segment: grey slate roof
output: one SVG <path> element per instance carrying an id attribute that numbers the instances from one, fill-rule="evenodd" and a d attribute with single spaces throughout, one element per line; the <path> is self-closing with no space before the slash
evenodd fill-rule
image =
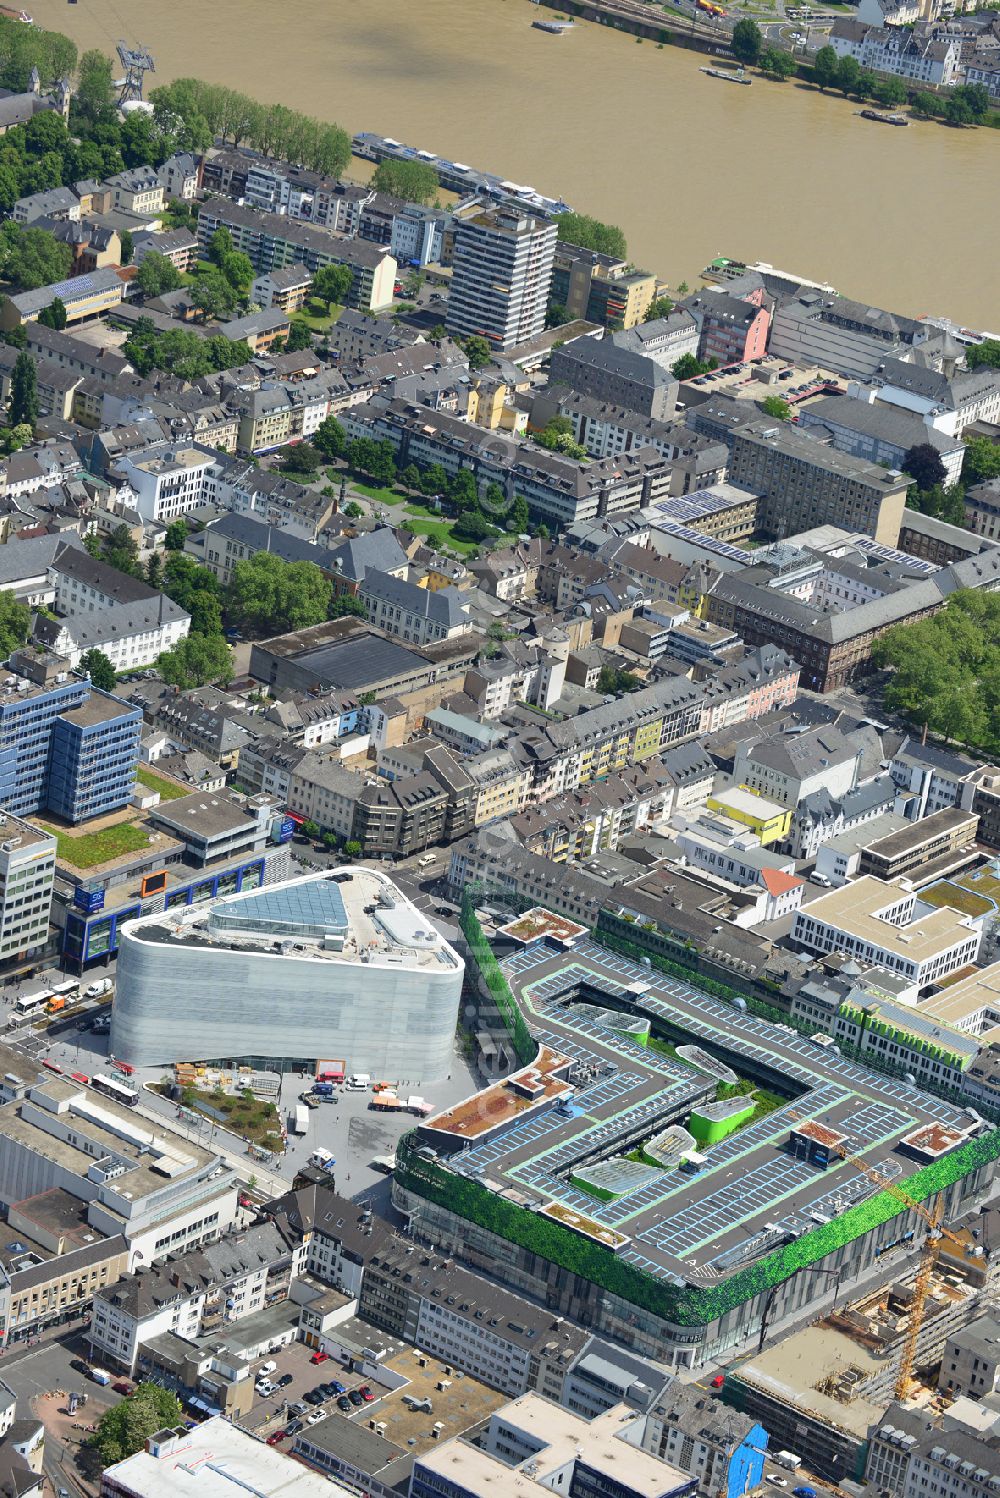
<path id="1" fill-rule="evenodd" d="M 400 569 L 407 565 L 407 557 L 390 527 L 380 527 L 373 531 L 345 541 L 331 552 L 332 566 L 340 576 L 358 583 L 363 581 L 369 569 L 385 573 Z"/>
<path id="2" fill-rule="evenodd" d="M 392 603 L 449 629 L 467 622 L 466 599 L 460 591 L 451 586 L 435 591 L 369 568 L 361 586 L 362 596 Z"/>

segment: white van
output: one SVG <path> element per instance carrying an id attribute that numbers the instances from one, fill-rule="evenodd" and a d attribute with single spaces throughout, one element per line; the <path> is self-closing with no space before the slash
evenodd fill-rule
<path id="1" fill-rule="evenodd" d="M 92 983 L 85 989 L 85 997 L 90 998 L 101 997 L 111 992 L 113 984 L 111 978 L 103 978 Z"/>
<path id="2" fill-rule="evenodd" d="M 436 862 L 436 855 L 432 853 L 428 853 L 418 858 L 418 868 L 425 868 Z"/>
<path id="3" fill-rule="evenodd" d="M 368 1090 L 371 1084 L 371 1078 L 370 1074 L 352 1074 L 349 1078 L 346 1085 L 348 1090 L 363 1091 Z"/>
<path id="4" fill-rule="evenodd" d="M 277 1364 L 273 1361 L 264 1362 L 256 1371 L 255 1378 L 259 1381 L 277 1370 Z"/>

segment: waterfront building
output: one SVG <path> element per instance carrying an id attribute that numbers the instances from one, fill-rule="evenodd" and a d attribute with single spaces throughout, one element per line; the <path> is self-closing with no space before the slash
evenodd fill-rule
<path id="1" fill-rule="evenodd" d="M 505 351 L 536 337 L 544 330 L 557 234 L 557 225 L 510 210 L 498 209 L 460 220 L 456 226 L 452 280 L 448 296 L 446 327 L 452 335 L 485 337 L 496 351 Z"/>

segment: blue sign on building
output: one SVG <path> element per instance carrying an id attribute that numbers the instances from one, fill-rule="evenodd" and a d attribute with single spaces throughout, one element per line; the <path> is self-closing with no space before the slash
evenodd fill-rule
<path id="1" fill-rule="evenodd" d="M 105 893 L 103 889 L 91 890 L 78 886 L 74 893 L 74 905 L 90 914 L 104 909 Z"/>
<path id="2" fill-rule="evenodd" d="M 285 843 L 289 841 L 293 838 L 297 824 L 293 818 L 287 816 L 281 819 L 280 824 L 276 821 L 276 841 L 280 843 Z"/>

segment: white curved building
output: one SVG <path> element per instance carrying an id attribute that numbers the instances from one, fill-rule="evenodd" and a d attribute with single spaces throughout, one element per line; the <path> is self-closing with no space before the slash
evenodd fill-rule
<path id="1" fill-rule="evenodd" d="M 184 906 L 127 923 L 121 931 L 111 1035 L 111 1054 L 137 1066 L 165 1065 L 180 1060 L 246 1060 L 281 1066 L 337 1059 L 351 1072 L 420 1084 L 442 1080 L 450 1071 L 463 975 L 463 961 L 386 876 L 369 868 L 345 867 L 190 907 Z"/>

